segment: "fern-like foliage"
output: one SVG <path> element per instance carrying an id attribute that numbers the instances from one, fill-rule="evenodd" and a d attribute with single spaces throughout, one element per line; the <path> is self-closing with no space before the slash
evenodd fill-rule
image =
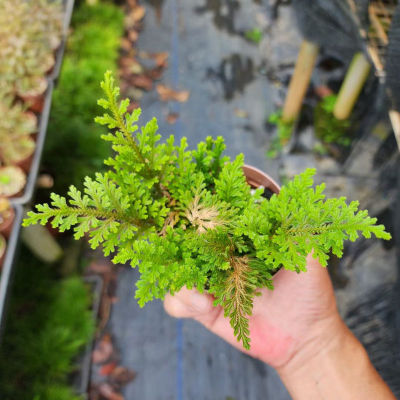
<path id="1" fill-rule="evenodd" d="M 85 179 L 83 192 L 71 186 L 68 200 L 53 193 L 51 204 L 36 205 L 37 212 L 30 212 L 23 225 L 51 222 L 52 226 L 62 230 L 73 229 L 77 240 L 87 233 L 92 247 L 102 246 L 105 255 L 114 254 L 114 263 L 129 263 L 140 270 L 141 277 L 137 284 L 136 296 L 141 306 L 155 298 L 163 298 L 167 292 L 175 293 L 184 286 L 211 293 L 215 298 L 215 303 L 223 307 L 237 337 L 248 350 L 250 346 L 248 319 L 252 311 L 253 300 L 260 288 L 273 289 L 272 275 L 281 268 L 297 271 L 306 271 L 306 256 L 312 251 L 325 267 L 330 251 L 341 257 L 344 239 L 354 240 L 361 234 L 369 238 L 373 233 L 377 238 L 389 239 L 390 235 L 365 211 L 359 211 L 357 201 L 346 205 L 345 198 L 325 200 L 323 184 L 313 188 L 314 170 L 306 170 L 269 199 L 261 197 L 262 188 L 252 193 L 243 173 L 243 154 L 232 161 L 222 155 L 225 147 L 222 137 L 199 143 L 196 150 L 188 150 L 185 137 L 179 144 L 175 144 L 173 135 L 161 143 L 156 118 L 140 128 L 137 124 L 140 110 L 128 113 L 128 100 L 119 101 L 119 90 L 115 85 L 111 73 L 107 72 L 101 85 L 106 96 L 98 102 L 107 112 L 95 120 L 111 130 L 102 138 L 110 142 L 115 155 L 105 162 L 110 167 L 106 173 Z"/>

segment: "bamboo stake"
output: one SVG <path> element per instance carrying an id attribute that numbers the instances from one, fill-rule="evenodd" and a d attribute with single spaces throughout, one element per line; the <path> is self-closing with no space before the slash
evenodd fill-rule
<path id="1" fill-rule="evenodd" d="M 62 249 L 46 228 L 40 225 L 33 225 L 35 226 L 23 227 L 21 234 L 21 239 L 30 250 L 41 260 L 47 263 L 52 263 L 56 261 L 62 257 L 63 253 Z"/>
<path id="2" fill-rule="evenodd" d="M 400 114 L 398 111 L 394 110 L 390 110 L 389 113 L 389 115 L 393 129 L 397 143 L 397 144 L 400 151 Z"/>
<path id="3" fill-rule="evenodd" d="M 304 96 L 305 96 L 311 77 L 318 53 L 318 46 L 308 41 L 304 40 L 301 45 L 293 75 L 291 79 L 285 103 L 283 108 L 282 117 L 283 122 L 290 123 L 296 119 L 300 111 Z"/>
<path id="4" fill-rule="evenodd" d="M 333 114 L 337 119 L 341 120 L 348 119 L 358 98 L 368 76 L 371 66 L 369 62 L 363 54 L 360 52 L 355 54 L 349 68 L 343 83 L 339 92 L 337 100 L 334 107 Z"/>

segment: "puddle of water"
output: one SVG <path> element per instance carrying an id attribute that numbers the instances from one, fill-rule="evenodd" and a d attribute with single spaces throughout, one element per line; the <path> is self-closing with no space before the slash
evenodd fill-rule
<path id="1" fill-rule="evenodd" d="M 251 58 L 242 56 L 236 53 L 234 53 L 228 57 L 224 58 L 217 68 L 208 68 L 207 73 L 207 78 L 214 78 L 219 79 L 223 87 L 224 95 L 225 100 L 231 100 L 237 92 L 243 93 L 245 87 L 254 80 L 254 64 Z"/>
<path id="2" fill-rule="evenodd" d="M 205 0 L 205 5 L 194 8 L 197 14 L 203 14 L 207 12 L 211 12 L 214 14 L 213 21 L 216 27 L 220 30 L 224 30 L 231 34 L 238 34 L 235 29 L 235 14 L 239 11 L 240 7 L 239 1 L 235 0 Z"/>

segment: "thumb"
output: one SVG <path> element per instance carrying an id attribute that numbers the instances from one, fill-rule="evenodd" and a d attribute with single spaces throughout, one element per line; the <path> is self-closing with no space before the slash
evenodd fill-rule
<path id="1" fill-rule="evenodd" d="M 164 301 L 164 307 L 167 313 L 176 318 L 195 318 L 212 313 L 214 308 L 212 302 L 214 301 L 210 295 L 199 293 L 196 289 L 190 290 L 185 287 L 173 295 L 167 294 Z"/>

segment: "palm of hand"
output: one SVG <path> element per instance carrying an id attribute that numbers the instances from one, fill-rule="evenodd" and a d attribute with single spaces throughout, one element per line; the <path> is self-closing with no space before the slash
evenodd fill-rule
<path id="1" fill-rule="evenodd" d="M 318 262 L 309 256 L 308 261 L 308 272 L 297 274 L 293 272 L 282 270 L 278 272 L 274 278 L 275 290 L 262 289 L 262 296 L 256 297 L 254 303 L 253 314 L 250 318 L 251 349 L 245 352 L 277 368 L 284 365 L 323 331 L 337 315 L 335 300 L 332 287 L 327 270 L 321 267 Z M 184 289 L 173 297 L 168 295 L 165 301 L 165 309 L 174 317 L 193 318 L 240 350 L 244 351 L 240 343 L 236 340 L 228 320 L 223 315 L 223 310 L 219 307 L 212 307 L 212 297 Z"/>

